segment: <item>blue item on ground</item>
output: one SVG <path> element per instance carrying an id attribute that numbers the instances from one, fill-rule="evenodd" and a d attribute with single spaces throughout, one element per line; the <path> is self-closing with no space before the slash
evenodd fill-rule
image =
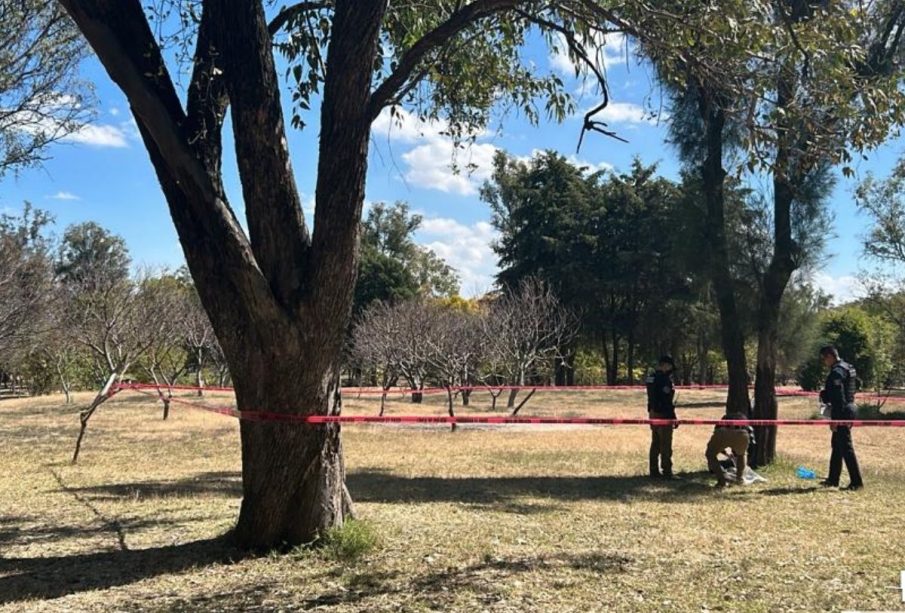
<path id="1" fill-rule="evenodd" d="M 815 472 L 802 466 L 796 467 L 796 474 L 798 478 L 811 480 L 816 478 Z"/>

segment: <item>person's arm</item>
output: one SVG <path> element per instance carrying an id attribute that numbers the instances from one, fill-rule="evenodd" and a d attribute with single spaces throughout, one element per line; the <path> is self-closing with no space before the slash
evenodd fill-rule
<path id="1" fill-rule="evenodd" d="M 677 419 L 675 408 L 675 388 L 671 376 L 664 376 L 663 399 L 664 404 L 663 411 L 670 419 Z M 673 427 L 678 429 L 678 424 L 674 424 Z"/>

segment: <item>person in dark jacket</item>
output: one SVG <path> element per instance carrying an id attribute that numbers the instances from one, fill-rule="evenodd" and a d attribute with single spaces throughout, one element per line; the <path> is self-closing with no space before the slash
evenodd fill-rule
<path id="1" fill-rule="evenodd" d="M 650 419 L 676 419 L 674 400 L 675 396 L 675 390 L 672 375 L 674 368 L 674 362 L 671 356 L 665 354 L 659 360 L 657 369 L 647 377 L 646 382 L 648 401 L 648 411 Z M 678 425 L 662 426 L 655 426 L 651 425 L 651 443 L 649 455 L 649 469 L 651 478 L 672 478 L 673 474 L 672 455 L 672 447 L 673 431 Z"/>
<path id="2" fill-rule="evenodd" d="M 830 370 L 824 389 L 820 393 L 821 402 L 831 407 L 831 420 L 852 420 L 856 416 L 855 393 L 857 374 L 853 366 L 841 360 L 837 349 L 832 346 L 826 346 L 820 349 L 820 356 L 824 363 Z M 845 489 L 856 490 L 863 488 L 863 482 L 853 445 L 850 426 L 831 426 L 832 433 L 831 442 L 831 454 L 828 477 L 820 484 L 826 487 L 839 487 L 843 460 L 849 475 L 851 484 Z"/>

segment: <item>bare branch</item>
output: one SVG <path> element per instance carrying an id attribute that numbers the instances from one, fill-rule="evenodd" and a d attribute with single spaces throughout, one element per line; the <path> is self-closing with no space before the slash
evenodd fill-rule
<path id="1" fill-rule="evenodd" d="M 282 28 L 302 14 L 310 11 L 331 8 L 333 4 L 331 0 L 325 0 L 321 1 L 315 1 L 299 2 L 291 6 L 283 8 L 273 20 L 268 24 L 268 30 L 271 36 L 276 35 Z"/>

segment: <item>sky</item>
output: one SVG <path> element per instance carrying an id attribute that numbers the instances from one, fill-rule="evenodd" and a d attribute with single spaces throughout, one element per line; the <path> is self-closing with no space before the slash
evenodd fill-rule
<path id="1" fill-rule="evenodd" d="M 553 149 L 576 162 L 595 169 L 627 171 L 634 156 L 646 163 L 658 163 L 660 174 L 677 179 L 680 166 L 675 152 L 665 141 L 666 121 L 653 119 L 646 110 L 659 108 L 658 90 L 647 68 L 626 59 L 626 40 L 610 34 L 602 53 L 611 90 L 611 104 L 595 118 L 606 121 L 628 144 L 597 134 L 586 135 L 580 154 L 576 154 L 583 110 L 594 106 L 598 98 L 582 79 L 576 79 L 568 59 L 535 41 L 524 52 L 540 71 L 557 72 L 579 99 L 576 114 L 561 123 L 543 120 L 536 127 L 517 115 L 504 115 L 467 150 L 455 152 L 451 140 L 441 134 L 443 123 L 425 124 L 404 112 L 401 126 L 384 114 L 373 125 L 365 203 L 403 200 L 425 219 L 415 239 L 434 250 L 459 272 L 463 296 L 477 295 L 491 288 L 498 263 L 490 245 L 495 237 L 488 206 L 479 199 L 478 188 L 490 175 L 492 158 L 498 148 L 525 159 L 538 150 Z M 25 200 L 55 215 L 58 234 L 68 225 L 92 219 L 125 238 L 136 265 L 178 267 L 184 259 L 161 192 L 124 97 L 94 58 L 88 59 L 82 69 L 84 77 L 94 83 L 98 105 L 95 120 L 64 142 L 52 145 L 47 152 L 50 158 L 43 166 L 0 178 L 0 212 L 17 213 Z M 860 243 L 868 222 L 854 207 L 852 191 L 868 171 L 884 177 L 905 150 L 905 139 L 895 137 L 854 166 L 857 174 L 852 180 L 840 176 L 829 202 L 835 230 L 822 268 L 813 280 L 839 303 L 858 294 L 857 276 L 863 264 Z M 318 134 L 316 115 L 311 115 L 304 130 L 290 129 L 287 136 L 307 221 L 311 224 Z M 238 173 L 231 148 L 231 126 L 224 128 L 224 178 L 229 198 L 240 219 L 244 217 Z M 471 174 L 454 171 L 454 163 L 460 167 L 468 163 L 477 166 Z M 287 86 L 280 93 L 289 118 L 289 95 Z"/>

